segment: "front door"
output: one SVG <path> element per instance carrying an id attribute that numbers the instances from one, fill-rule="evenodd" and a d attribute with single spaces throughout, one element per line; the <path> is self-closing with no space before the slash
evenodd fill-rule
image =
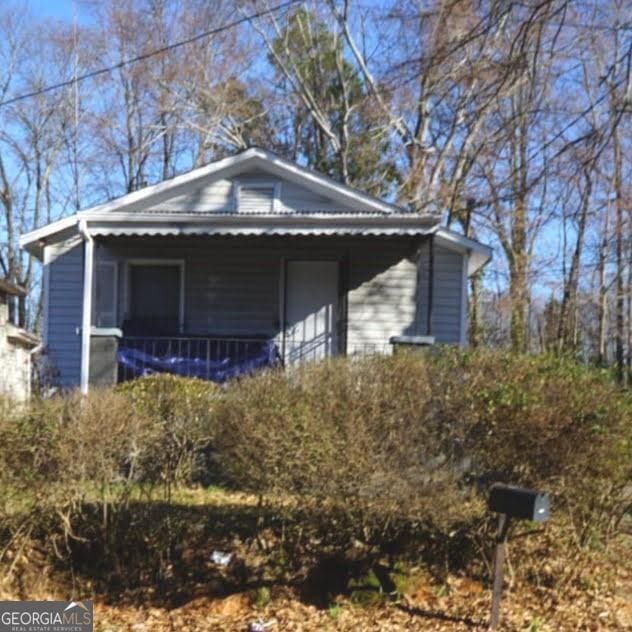
<path id="1" fill-rule="evenodd" d="M 285 280 L 285 317 L 284 352 L 286 364 L 315 360 L 334 355 L 337 349 L 337 337 L 336 332 L 338 295 L 339 265 L 337 261 L 299 261 L 287 261 Z"/>

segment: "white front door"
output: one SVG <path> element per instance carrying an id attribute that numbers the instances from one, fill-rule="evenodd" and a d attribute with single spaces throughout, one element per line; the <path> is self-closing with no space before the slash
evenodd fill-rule
<path id="1" fill-rule="evenodd" d="M 288 261 L 286 266 L 285 317 L 285 330 L 284 351 L 286 364 L 318 359 L 334 355 L 337 347 L 336 332 L 339 269 L 337 261 Z"/>

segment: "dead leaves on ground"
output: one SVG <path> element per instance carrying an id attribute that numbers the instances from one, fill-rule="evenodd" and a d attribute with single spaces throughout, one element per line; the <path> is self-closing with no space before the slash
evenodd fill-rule
<path id="1" fill-rule="evenodd" d="M 96 630 L 102 632 L 137 632 L 190 631 L 247 632 L 253 623 L 261 622 L 269 632 L 301 632 L 314 630 L 345 632 L 381 631 L 388 632 L 429 631 L 451 632 L 487 629 L 490 600 L 489 589 L 468 577 L 450 577 L 444 586 L 436 586 L 422 576 L 411 582 L 401 601 L 376 607 L 362 608 L 341 599 L 328 609 L 320 609 L 302 602 L 290 588 L 273 589 L 271 601 L 264 607 L 254 606 L 252 593 L 236 593 L 223 598 L 199 597 L 176 609 L 95 604 Z M 614 592 L 601 593 L 594 589 L 584 591 L 570 590 L 563 595 L 548 589 L 537 590 L 527 585 L 516 585 L 505 593 L 502 606 L 503 630 L 522 630 L 531 632 L 632 630 L 632 571 L 624 570 L 618 578 Z"/>

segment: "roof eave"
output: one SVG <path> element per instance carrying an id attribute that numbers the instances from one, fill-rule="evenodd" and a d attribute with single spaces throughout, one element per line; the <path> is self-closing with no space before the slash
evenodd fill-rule
<path id="1" fill-rule="evenodd" d="M 410 215 L 397 217 L 390 215 L 374 216 L 330 215 L 250 215 L 228 214 L 211 218 L 202 216 L 183 216 L 148 214 L 130 214 L 112 213 L 100 216 L 92 215 L 88 221 L 88 227 L 94 235 L 157 235 L 232 234 L 250 234 L 254 235 L 275 234 L 316 234 L 329 235 L 354 233 L 359 235 L 364 231 L 368 234 L 426 234 L 435 228 L 434 222 L 423 216 Z"/>
<path id="2" fill-rule="evenodd" d="M 43 250 L 47 243 L 47 239 L 64 231 L 74 227 L 78 224 L 77 213 L 71 216 L 58 220 L 47 225 L 24 234 L 20 236 L 19 243 L 21 248 L 25 250 L 30 254 L 41 260 L 43 257 Z"/>
<path id="3" fill-rule="evenodd" d="M 493 252 L 492 248 L 478 241 L 442 227 L 436 227 L 432 232 L 438 242 L 448 248 L 458 251 L 468 256 L 468 276 L 472 276 L 488 263 L 492 258 Z"/>

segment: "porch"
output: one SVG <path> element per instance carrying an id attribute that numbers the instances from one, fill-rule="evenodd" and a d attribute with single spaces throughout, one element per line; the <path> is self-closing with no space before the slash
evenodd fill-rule
<path id="1" fill-rule="evenodd" d="M 282 366 L 342 354 L 391 353 L 391 336 L 427 334 L 426 319 L 428 302 L 423 293 L 429 286 L 417 283 L 427 266 L 427 239 L 412 238 L 216 237 L 136 238 L 120 237 L 95 238 L 92 321 L 90 344 L 90 384 L 107 384 L 154 372 L 169 372 L 221 382 L 267 366 Z"/>

